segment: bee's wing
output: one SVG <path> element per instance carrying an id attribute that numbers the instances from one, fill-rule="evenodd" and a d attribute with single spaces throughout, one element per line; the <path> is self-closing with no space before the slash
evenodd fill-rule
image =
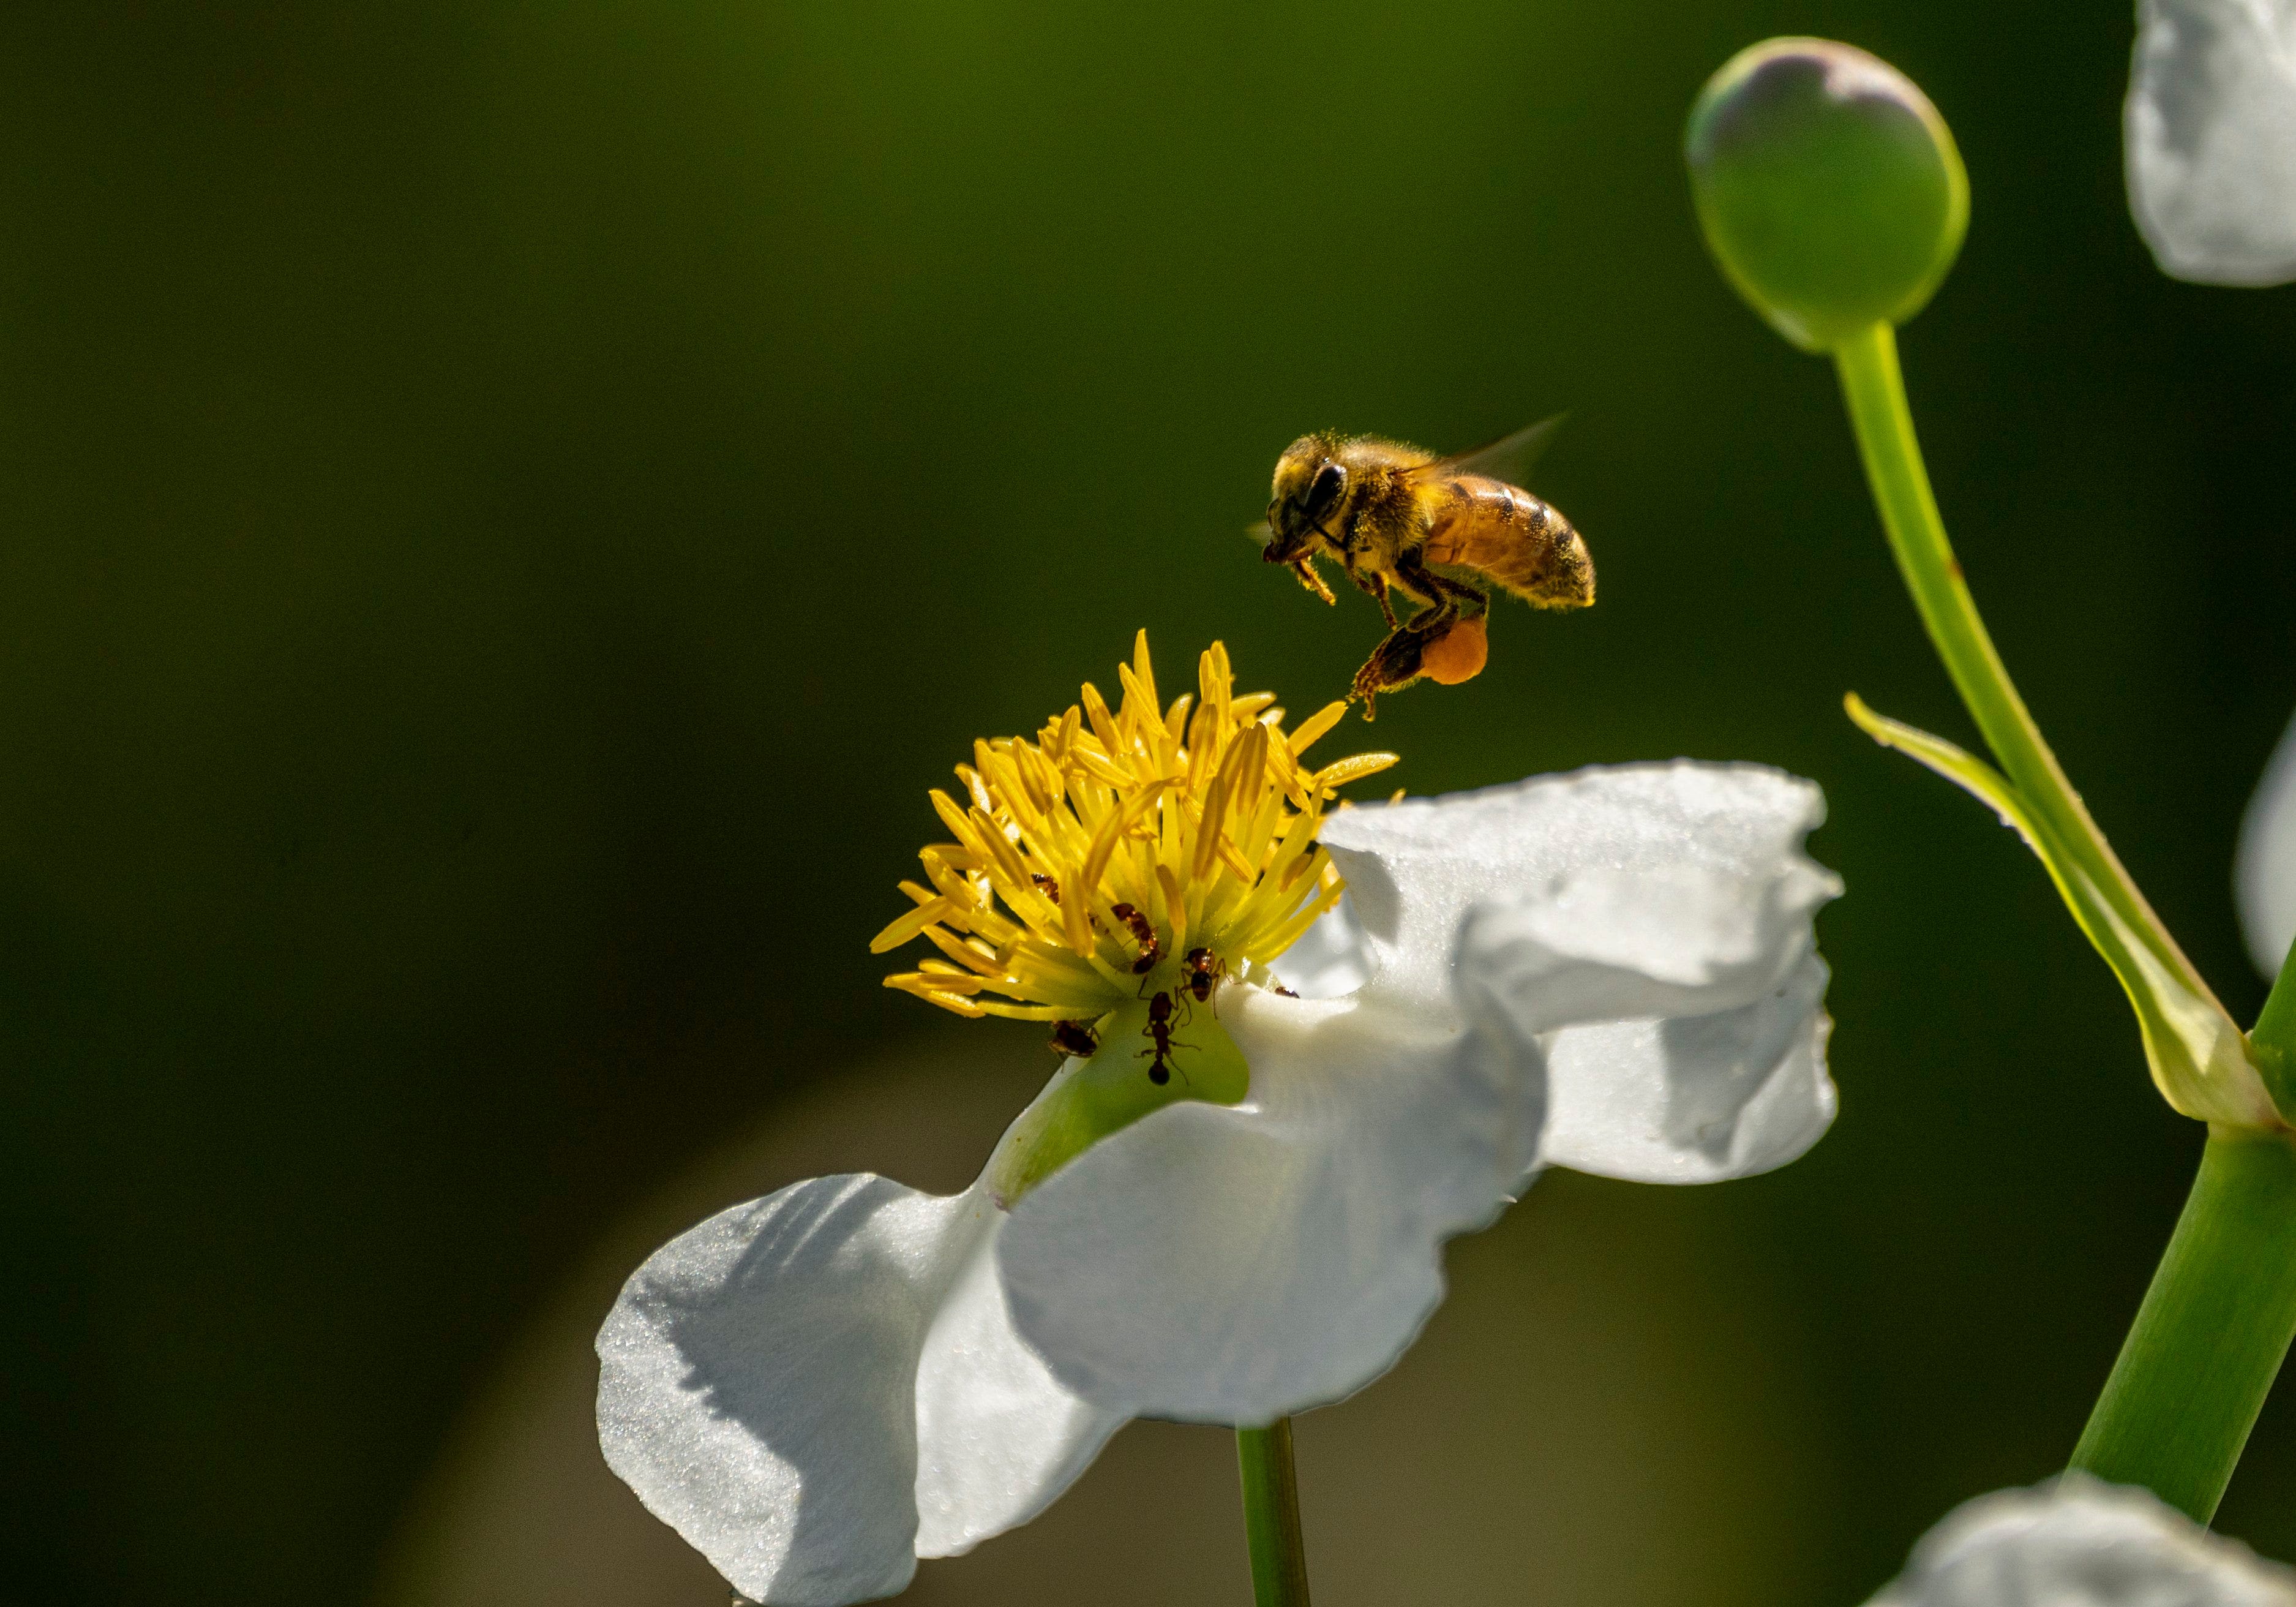
<path id="1" fill-rule="evenodd" d="M 1244 532 L 1246 537 L 1260 547 L 1266 547 L 1273 539 L 1272 528 L 1267 520 L 1263 519 L 1248 528 Z"/>
<path id="2" fill-rule="evenodd" d="M 1558 414 L 1505 436 L 1467 451 L 1443 457 L 1410 471 L 1410 479 L 1423 480 L 1455 474 L 1472 474 L 1521 486 L 1565 421 L 1568 414 Z"/>

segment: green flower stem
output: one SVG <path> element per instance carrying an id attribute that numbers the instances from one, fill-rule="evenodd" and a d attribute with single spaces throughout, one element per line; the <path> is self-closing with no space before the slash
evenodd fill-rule
<path id="1" fill-rule="evenodd" d="M 2292 946 L 2257 1021 L 2248 1035 L 2250 1054 L 2269 1078 L 2284 1078 L 2296 1070 L 2296 946 Z"/>
<path id="2" fill-rule="evenodd" d="M 2070 1464 L 2107 1480 L 2144 1486 L 2202 1524 L 2210 1521 L 2296 1331 L 2296 1145 L 2290 1136 L 2218 1129 L 2207 1143 L 2198 1178 L 2114 1367 Z"/>
<path id="3" fill-rule="evenodd" d="M 1299 1511 L 1291 1420 L 1283 1417 L 1267 1428 L 1236 1430 L 1241 1482 L 1256 1607 L 1308 1607 L 1309 1597 Z"/>
<path id="4" fill-rule="evenodd" d="M 1833 353 L 1866 473 L 1900 570 L 1930 635 L 1975 724 L 2021 795 L 2097 885 L 2098 891 L 2194 995 L 2214 1003 L 2214 996 L 2142 896 L 2090 816 L 2020 697 L 1981 620 L 1947 537 L 1922 458 L 1902 381 L 1892 326 L 1880 322 L 1838 344 Z"/>

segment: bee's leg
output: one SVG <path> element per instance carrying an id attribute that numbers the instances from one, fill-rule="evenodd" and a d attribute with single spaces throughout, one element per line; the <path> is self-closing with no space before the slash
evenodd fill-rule
<path id="1" fill-rule="evenodd" d="M 1456 610 L 1440 578 L 1427 571 L 1418 562 L 1406 559 L 1398 563 L 1391 580 L 1395 587 L 1423 605 L 1403 629 L 1422 632 L 1448 619 Z M 1395 622 L 1391 614 L 1389 620 L 1392 627 Z"/>
<path id="2" fill-rule="evenodd" d="M 1388 595 L 1388 584 L 1382 577 L 1370 575 L 1358 575 L 1352 577 L 1358 588 L 1372 597 L 1381 609 L 1385 622 L 1390 630 L 1399 628 L 1399 623 Z"/>
<path id="3" fill-rule="evenodd" d="M 1471 618 L 1486 611 L 1488 598 L 1474 586 L 1449 579 L 1428 570 L 1415 554 L 1407 554 L 1398 562 L 1391 578 L 1397 588 L 1429 605 L 1414 616 L 1406 629 L 1423 633 L 1462 614 Z"/>
<path id="4" fill-rule="evenodd" d="M 1357 568 L 1352 552 L 1346 555 L 1346 572 L 1350 582 L 1378 603 L 1389 628 L 1392 630 L 1399 627 L 1398 620 L 1388 598 L 1390 578 L 1383 571 Z"/>
<path id="5" fill-rule="evenodd" d="M 1295 562 L 1292 566 L 1302 586 L 1329 605 L 1336 605 L 1336 598 L 1316 569 L 1312 557 L 1303 556 Z"/>
<path id="6" fill-rule="evenodd" d="M 1420 677 L 1427 635 L 1407 625 L 1391 631 L 1357 673 L 1351 687 L 1351 695 L 1364 702 L 1365 720 L 1374 719 L 1374 698 L 1380 693 L 1401 690 Z"/>

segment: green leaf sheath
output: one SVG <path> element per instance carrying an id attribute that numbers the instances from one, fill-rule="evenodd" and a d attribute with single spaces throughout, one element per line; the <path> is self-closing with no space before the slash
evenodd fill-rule
<path id="1" fill-rule="evenodd" d="M 2072 1467 L 2112 1481 L 2143 1485 L 2201 1523 L 2212 1516 L 2296 1331 L 2296 1150 L 2288 1135 L 2218 1131 L 2206 1145 L 2200 1173 L 2154 1279 L 2070 1463 Z"/>
<path id="2" fill-rule="evenodd" d="M 2146 933 L 2131 928 L 2078 858 L 2037 815 L 2022 794 L 1998 771 L 1948 742 L 1874 712 L 1853 693 L 1844 700 L 1849 717 L 1877 742 L 1913 758 L 1986 803 L 2021 834 L 2046 868 L 2075 920 L 2120 980 L 2134 1009 L 2156 1082 L 2173 1107 L 2195 1119 L 2246 1128 L 2276 1128 L 2284 1125 L 2267 1084 L 2259 1081 L 2246 1041 L 2210 996 L 2194 996 L 2146 939 Z"/>
<path id="3" fill-rule="evenodd" d="M 1309 1596 L 1298 1503 L 1291 1420 L 1286 1417 L 1264 1429 L 1236 1430 L 1241 1482 L 1256 1607 L 1308 1607 Z"/>
<path id="4" fill-rule="evenodd" d="M 2097 884 L 2099 890 L 2194 994 L 2214 997 L 2144 899 L 2075 792 L 2013 685 L 1975 606 L 1945 532 L 1923 461 L 1904 391 L 1893 329 L 1878 324 L 1837 346 L 1834 353 L 1847 405 L 1871 487 L 1900 570 L 1931 637 L 1972 718 L 2010 779 L 2045 825 Z"/>

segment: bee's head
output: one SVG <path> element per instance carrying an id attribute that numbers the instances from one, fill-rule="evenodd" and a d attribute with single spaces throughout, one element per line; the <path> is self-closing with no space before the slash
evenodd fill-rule
<path id="1" fill-rule="evenodd" d="M 1337 541 L 1330 524 L 1345 502 L 1349 479 L 1348 468 L 1339 458 L 1337 439 L 1328 435 L 1309 435 L 1296 441 L 1278 458 L 1267 521 L 1272 536 L 1263 555 L 1267 562 L 1290 563 L 1312 553 L 1318 536 L 1329 543 Z"/>

